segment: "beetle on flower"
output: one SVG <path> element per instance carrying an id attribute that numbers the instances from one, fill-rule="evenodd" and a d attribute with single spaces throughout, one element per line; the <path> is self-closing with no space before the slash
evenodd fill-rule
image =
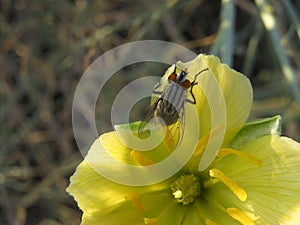
<path id="1" fill-rule="evenodd" d="M 67 190 L 75 199 L 83 212 L 82 224 L 117 225 L 164 225 L 168 224 L 177 225 L 191 225 L 266 224 L 298 224 L 300 209 L 300 144 L 288 138 L 280 136 L 280 124 L 281 118 L 277 116 L 250 122 L 246 122 L 250 112 L 252 101 L 252 89 L 250 83 L 246 77 L 223 64 L 215 57 L 200 54 L 197 58 L 187 63 L 182 63 L 182 67 L 186 68 L 192 74 L 197 74 L 201 65 L 205 65 L 218 82 L 224 98 L 226 109 L 226 123 L 224 137 L 216 155 L 206 168 L 199 170 L 199 163 L 205 153 L 205 149 L 209 141 L 219 130 L 212 127 L 210 122 L 211 112 L 207 99 L 201 89 L 196 86 L 192 90 L 197 100 L 196 106 L 201 127 L 198 140 L 191 158 L 179 171 L 167 179 L 155 184 L 143 186 L 132 186 L 115 183 L 100 175 L 89 163 L 89 159 L 93 159 L 93 165 L 104 163 L 99 156 L 99 146 L 104 146 L 106 151 L 123 163 L 139 166 L 144 166 L 154 164 L 171 154 L 170 150 L 163 144 L 148 152 L 140 152 L 122 145 L 114 132 L 104 134 L 92 145 L 86 158 L 77 168 L 71 179 L 71 183 Z M 200 77 L 203 85 L 209 85 L 209 80 L 204 74 Z M 138 130 L 139 124 L 135 122 L 131 128 Z M 168 70 L 163 78 L 164 80 L 171 74 Z M 126 173 L 126 171 L 116 171 L 120 173 Z M 106 162 L 107 167 L 111 162 Z"/>

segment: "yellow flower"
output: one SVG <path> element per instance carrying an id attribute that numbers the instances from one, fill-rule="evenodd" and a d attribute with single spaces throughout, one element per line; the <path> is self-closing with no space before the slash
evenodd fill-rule
<path id="1" fill-rule="evenodd" d="M 226 109 L 225 124 L 213 125 L 212 118 L 214 113 L 207 95 L 203 89 L 195 86 L 193 92 L 197 100 L 196 105 L 201 128 L 198 137 L 197 143 L 191 157 L 182 169 L 166 179 L 149 185 L 139 186 L 131 186 L 114 182 L 100 175 L 98 168 L 107 169 L 107 175 L 129 175 L 130 169 L 125 170 L 109 158 L 103 158 L 102 152 L 107 151 L 112 157 L 120 162 L 133 166 L 142 168 L 156 163 L 171 156 L 167 138 L 158 146 L 147 152 L 140 152 L 122 145 L 114 132 L 104 134 L 97 139 L 91 147 L 85 159 L 77 168 L 71 179 L 71 183 L 67 190 L 76 200 L 83 213 L 82 224 L 105 225 L 197 225 L 271 224 L 298 224 L 300 209 L 300 144 L 290 139 L 280 136 L 280 117 L 269 118 L 246 123 L 250 111 L 252 100 L 252 88 L 247 78 L 223 64 L 214 56 L 200 55 L 191 62 L 176 64 L 180 68 L 186 68 L 190 75 L 195 74 L 203 68 L 209 68 L 209 73 L 199 76 L 202 87 L 210 87 L 211 83 L 209 76 L 213 75 L 217 82 L 223 95 Z M 224 137 L 217 153 L 217 158 L 206 149 L 208 143 L 216 137 L 223 130 Z M 138 123 L 133 123 L 130 128 L 137 131 Z M 162 80 L 166 78 L 174 68 L 170 68 L 166 73 Z M 197 128 L 186 131 L 192 134 Z M 160 171 L 152 170 L 156 173 L 164 173 L 163 169 Z M 186 112 L 187 121 L 190 114 Z"/>

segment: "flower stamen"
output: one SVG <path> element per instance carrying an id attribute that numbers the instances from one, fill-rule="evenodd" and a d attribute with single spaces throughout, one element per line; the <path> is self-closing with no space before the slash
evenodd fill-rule
<path id="1" fill-rule="evenodd" d="M 224 124 L 220 124 L 213 129 L 207 134 L 199 140 L 197 144 L 194 152 L 194 156 L 197 156 L 202 154 L 210 139 L 210 138 L 214 138 L 224 127 L 225 126 Z"/>
<path id="2" fill-rule="evenodd" d="M 221 171 L 217 169 L 214 168 L 209 171 L 210 176 L 216 178 L 223 183 L 236 195 L 239 200 L 244 201 L 247 199 L 247 194 L 245 190 L 235 181 L 228 177 Z"/>
<path id="3" fill-rule="evenodd" d="M 130 154 L 140 165 L 145 166 L 151 165 L 155 163 L 151 160 L 145 157 L 145 155 L 139 151 L 133 150 L 130 153 Z"/>
<path id="4" fill-rule="evenodd" d="M 210 133 L 209 133 L 203 137 L 198 141 L 195 149 L 193 154 L 195 155 L 193 156 L 197 156 L 202 154 L 208 142 L 210 137 Z"/>
<path id="5" fill-rule="evenodd" d="M 234 208 L 227 208 L 226 211 L 230 216 L 240 222 L 241 224 L 246 225 L 255 225 L 255 224 L 252 218 L 251 218 L 244 212 L 238 209 Z"/>
<path id="6" fill-rule="evenodd" d="M 258 158 L 244 152 L 229 148 L 221 148 L 218 153 L 218 157 L 222 158 L 228 155 L 234 154 L 247 161 L 250 163 L 254 164 L 258 166 L 262 166 L 263 162 L 262 160 Z"/>
<path id="7" fill-rule="evenodd" d="M 136 193 L 133 194 L 125 197 L 126 200 L 131 200 L 135 208 L 140 211 L 144 211 L 144 208 L 141 201 L 140 200 L 139 195 Z"/>
<path id="8" fill-rule="evenodd" d="M 189 174 L 181 176 L 172 183 L 170 187 L 173 195 L 176 201 L 183 204 L 184 205 L 192 204 L 201 193 L 201 185 L 199 177 L 197 177 L 193 174 Z"/>

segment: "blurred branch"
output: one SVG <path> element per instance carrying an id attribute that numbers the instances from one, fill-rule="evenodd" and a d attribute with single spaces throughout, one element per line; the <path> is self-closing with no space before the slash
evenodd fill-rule
<path id="1" fill-rule="evenodd" d="M 242 70 L 244 74 L 248 75 L 250 74 L 255 61 L 256 54 L 256 50 L 258 49 L 259 42 L 262 34 L 263 28 L 260 22 L 256 26 L 255 32 L 253 34 L 250 39 L 247 50 L 246 51 L 244 63 L 243 68 Z"/>
<path id="2" fill-rule="evenodd" d="M 1 198 L 0 203 L 0 209 L 1 207 L 3 211 L 3 215 L 2 215 L 5 219 L 7 223 L 7 225 L 11 225 L 15 224 L 15 216 L 13 212 L 13 208 L 10 200 L 7 194 L 5 187 L 2 182 L 1 180 L 0 182 L 0 200 Z M 2 175 L 1 173 L 0 175 Z"/>
<path id="3" fill-rule="evenodd" d="M 286 1 L 282 1 L 282 2 L 286 8 L 288 15 L 293 23 L 294 26 L 299 39 L 300 39 L 300 21 L 299 17 L 293 7 L 290 2 L 290 0 L 284 0 Z"/>
<path id="4" fill-rule="evenodd" d="M 212 47 L 210 51 L 210 53 L 215 55 L 219 55 L 221 61 L 229 65 L 230 66 L 232 66 L 233 57 L 234 39 L 234 34 L 235 30 L 234 26 L 235 20 L 235 11 L 234 0 L 222 0 L 221 13 L 221 23 L 217 36 L 216 41 Z"/>
<path id="5" fill-rule="evenodd" d="M 216 39 L 216 35 L 211 35 L 203 38 L 197 39 L 195 39 L 190 41 L 186 41 L 179 43 L 182 45 L 189 49 L 190 49 L 198 47 L 208 46 L 212 45 L 215 41 Z"/>
<path id="6" fill-rule="evenodd" d="M 82 159 L 82 155 L 76 154 L 78 155 L 74 155 L 69 158 L 64 162 L 63 162 L 59 165 L 52 171 L 38 184 L 28 193 L 23 197 L 19 204 L 19 206 L 27 208 L 28 207 L 33 204 L 42 196 L 46 189 L 50 188 L 50 187 L 60 179 L 73 171 Z"/>
<path id="7" fill-rule="evenodd" d="M 298 87 L 295 75 L 295 73 L 292 68 L 290 64 L 289 60 L 281 44 L 280 39 L 280 35 L 276 25 L 276 21 L 274 16 L 273 13 L 273 9 L 272 5 L 267 1 L 269 0 L 255 0 L 256 3 L 258 8 L 259 8 L 260 16 L 265 28 L 269 35 L 271 40 L 271 44 L 273 48 L 277 58 L 280 64 L 281 69 L 283 72 L 285 78 L 298 104 L 300 104 L 300 91 Z"/>

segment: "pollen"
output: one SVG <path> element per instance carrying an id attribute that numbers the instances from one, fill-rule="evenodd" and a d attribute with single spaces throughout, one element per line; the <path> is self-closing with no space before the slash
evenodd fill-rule
<path id="1" fill-rule="evenodd" d="M 200 178 L 193 174 L 189 174 L 181 176 L 172 183 L 170 187 L 171 190 L 173 195 L 176 202 L 181 203 L 184 205 L 188 205 L 192 203 L 200 196 L 201 192 L 201 187 Z"/>

